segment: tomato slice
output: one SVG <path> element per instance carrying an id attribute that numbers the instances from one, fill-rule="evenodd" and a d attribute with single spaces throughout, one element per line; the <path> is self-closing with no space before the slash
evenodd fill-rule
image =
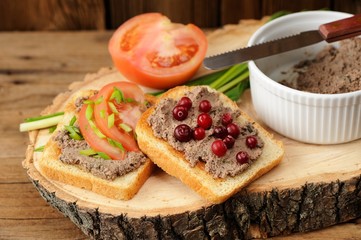
<path id="1" fill-rule="evenodd" d="M 86 113 L 88 105 L 84 103 L 79 113 L 79 127 L 82 134 L 86 142 L 96 151 L 103 152 L 105 153 L 113 159 L 118 160 L 120 160 L 124 159 L 125 155 L 125 151 L 122 151 L 121 149 L 110 144 L 107 139 L 103 137 L 103 138 L 97 135 L 91 124 L 92 118 L 90 122 L 87 118 Z M 97 97 L 93 97 L 89 100 L 95 100 L 96 98 Z"/>
<path id="2" fill-rule="evenodd" d="M 102 88 L 97 95 L 97 99 L 101 99 L 100 103 L 94 105 L 94 114 L 95 122 L 100 131 L 109 138 L 121 143 L 127 151 L 140 151 L 134 137 L 134 128 L 141 115 L 141 106 L 144 102 L 144 93 L 136 84 L 129 82 L 115 82 L 107 85 Z M 116 98 L 110 99 L 113 93 L 115 88 L 121 91 L 122 97 L 124 97 L 124 101 L 118 102 Z M 133 131 L 128 132 L 119 125 L 124 123 L 126 127 L 130 127 Z M 113 113 L 114 120 L 113 124 L 109 127 L 109 118 Z M 116 108 L 116 112 L 112 109 L 112 105 Z"/>
<path id="3" fill-rule="evenodd" d="M 144 86 L 160 89 L 169 88 L 183 83 L 191 78 L 196 72 L 200 66 L 205 56 L 207 48 L 207 40 L 203 32 L 196 26 L 192 24 L 185 25 L 181 24 L 173 23 L 166 17 L 158 13 L 147 13 L 136 16 L 127 21 L 116 30 L 109 42 L 108 48 L 113 60 L 114 64 L 121 73 L 128 79 Z"/>

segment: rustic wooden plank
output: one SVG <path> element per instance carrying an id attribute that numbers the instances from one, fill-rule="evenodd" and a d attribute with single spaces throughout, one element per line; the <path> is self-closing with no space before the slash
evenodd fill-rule
<path id="1" fill-rule="evenodd" d="M 106 24 L 108 29 L 115 29 L 127 20 L 134 16 L 135 16 L 144 12 L 144 1 L 142 0 L 134 0 L 130 1 L 126 0 L 107 0 L 109 1 L 105 1 L 105 7 L 107 12 L 106 17 L 107 24 Z"/>
<path id="2" fill-rule="evenodd" d="M 220 5 L 219 0 L 200 0 L 196 1 L 193 1 L 193 16 L 192 23 L 193 23 L 198 26 L 204 28 L 212 28 L 219 27 L 220 25 Z"/>
<path id="3" fill-rule="evenodd" d="M 344 12 L 348 12 L 350 13 L 357 14 L 361 13 L 361 1 L 359 0 L 334 0 L 333 3 L 333 10 Z"/>
<path id="4" fill-rule="evenodd" d="M 79 0 L 39 0 L 35 1 L 29 0 L 2 0 L 0 3 L 0 14 L 1 18 L 0 25 L 0 30 L 62 30 L 101 29 L 105 29 L 105 13 L 103 0 L 89 0 L 85 1 Z"/>
<path id="5" fill-rule="evenodd" d="M 0 238 L 9 240 L 24 239 L 29 239 L 46 240 L 53 239 L 66 240 L 70 239 L 77 240 L 83 240 L 88 239 L 81 230 L 76 227 L 68 218 L 62 217 L 59 212 L 59 217 L 56 218 L 46 219 L 0 219 Z"/>
<path id="6" fill-rule="evenodd" d="M 301 11 L 306 10 L 314 10 L 327 9 L 331 9 L 332 5 L 330 0 L 320 0 L 316 1 L 310 0 L 295 1 L 275 0 L 262 0 L 261 6 L 262 4 L 261 14 L 264 15 L 270 15 L 278 11 L 282 11 L 285 10 L 293 12 Z"/>
<path id="7" fill-rule="evenodd" d="M 260 19 L 262 16 L 260 9 L 261 9 L 261 0 L 245 0 L 241 1 L 237 0 L 221 0 L 221 20 L 220 24 L 221 26 L 225 24 L 233 23 L 237 23 L 241 19 Z"/>
<path id="8" fill-rule="evenodd" d="M 0 157 L 2 175 L 1 173 L 0 178 L 0 184 L 4 184 L 9 183 L 13 184 L 17 183 L 21 184 L 25 183 L 29 183 L 29 179 L 27 174 L 26 173 L 26 169 L 25 171 L 22 167 L 22 162 L 24 159 L 22 156 L 21 158 L 15 157 L 6 156 L 4 157 Z M 0 150 L 5 152 L 5 149 Z M 23 155 L 24 155 L 24 151 L 23 153 L 19 153 Z M 21 147 L 18 151 L 22 149 Z"/>

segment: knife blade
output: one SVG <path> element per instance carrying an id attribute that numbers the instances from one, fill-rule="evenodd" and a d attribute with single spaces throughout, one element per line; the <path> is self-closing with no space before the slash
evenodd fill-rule
<path id="1" fill-rule="evenodd" d="M 326 41 L 329 43 L 348 38 L 356 36 L 361 34 L 361 14 L 359 14 L 351 17 L 320 25 L 318 30 L 313 30 L 302 32 L 298 34 L 270 41 L 224 53 L 205 58 L 203 62 L 204 67 L 208 69 L 216 69 L 228 67 L 245 61 L 254 60 L 270 56 L 289 51 L 314 44 L 322 41 Z"/>

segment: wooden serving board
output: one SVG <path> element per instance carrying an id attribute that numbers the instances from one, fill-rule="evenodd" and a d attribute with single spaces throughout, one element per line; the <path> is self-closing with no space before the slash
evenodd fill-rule
<path id="1" fill-rule="evenodd" d="M 44 144 L 50 136 L 47 130 L 30 132 L 30 144 L 23 164 L 37 189 L 48 202 L 67 216 L 86 234 L 95 239 L 123 238 L 166 239 L 176 239 L 180 238 L 191 239 L 217 238 L 222 239 L 250 238 L 276 236 L 319 229 L 360 217 L 361 213 L 361 140 L 339 145 L 314 145 L 297 142 L 274 133 L 275 137 L 283 141 L 285 148 L 285 157 L 280 165 L 222 204 L 214 205 L 204 200 L 178 180 L 157 169 L 132 200 L 122 201 L 106 198 L 86 190 L 67 185 L 47 179 L 37 170 L 37 160 L 41 157 L 41 153 L 32 150 Z M 63 108 L 64 102 L 59 100 L 66 98 L 79 89 L 97 89 L 110 82 L 124 79 L 117 71 L 110 69 L 102 69 L 98 73 L 87 75 L 84 82 L 71 84 L 70 91 L 57 98 L 47 111 L 56 112 Z M 259 121 L 253 109 L 249 90 L 247 91 L 239 102 L 240 108 Z M 209 38 L 220 39 L 231 35 L 216 31 Z M 225 41 L 222 48 L 210 48 L 209 52 L 223 51 L 229 44 Z"/>

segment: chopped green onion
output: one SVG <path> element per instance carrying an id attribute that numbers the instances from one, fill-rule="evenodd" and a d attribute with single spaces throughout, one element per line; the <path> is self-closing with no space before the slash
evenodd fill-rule
<path id="1" fill-rule="evenodd" d="M 98 154 L 97 153 L 95 150 L 91 149 L 83 149 L 85 150 L 81 150 L 78 152 L 82 155 L 90 156 Z"/>
<path id="2" fill-rule="evenodd" d="M 33 120 L 26 122 L 20 124 L 19 128 L 20 132 L 30 131 L 33 130 L 46 128 L 51 127 L 56 125 L 63 119 L 63 115 L 57 115 L 55 116 L 44 118 L 37 120 Z"/>
<path id="3" fill-rule="evenodd" d="M 124 131 L 129 133 L 130 132 L 133 130 L 132 127 L 131 127 L 128 125 L 124 123 L 120 123 L 119 126 L 120 128 L 124 130 Z"/>
<path id="4" fill-rule="evenodd" d="M 86 118 L 87 120 L 91 120 L 93 117 L 93 112 L 94 110 L 92 105 L 90 104 L 89 104 L 86 109 L 86 113 L 84 114 L 86 114 Z"/>
<path id="5" fill-rule="evenodd" d="M 100 113 L 100 117 L 104 119 L 105 117 L 105 111 L 103 108 L 101 111 L 100 109 L 99 115 Z"/>
<path id="6" fill-rule="evenodd" d="M 69 123 L 69 126 L 73 126 L 77 119 L 75 115 L 74 115 Z"/>
<path id="7" fill-rule="evenodd" d="M 57 126 L 58 125 L 54 125 L 54 126 L 49 127 L 49 133 L 52 133 L 56 130 Z"/>
<path id="8" fill-rule="evenodd" d="M 105 160 L 111 160 L 111 157 L 105 153 L 103 152 L 97 152 L 97 155 Z"/>
<path id="9" fill-rule="evenodd" d="M 65 125 L 64 127 L 69 133 L 69 135 L 72 139 L 77 140 L 82 140 L 83 138 L 82 136 L 78 134 L 78 130 L 79 131 L 76 127 L 72 126 Z"/>
<path id="10" fill-rule="evenodd" d="M 110 128 L 114 126 L 115 116 L 114 118 L 114 113 L 112 113 L 112 114 L 108 116 L 108 128 Z"/>
<path id="11" fill-rule="evenodd" d="M 34 149 L 34 152 L 43 152 L 44 151 L 44 147 L 46 146 L 42 145 L 44 146 L 40 146 Z"/>
<path id="12" fill-rule="evenodd" d="M 120 114 L 119 113 L 117 109 L 114 104 L 115 103 L 109 102 L 108 103 L 108 104 L 112 112 L 116 114 Z"/>
<path id="13" fill-rule="evenodd" d="M 94 132 L 98 137 L 103 139 L 107 137 L 100 131 L 92 120 L 88 120 L 90 126 Z"/>
<path id="14" fill-rule="evenodd" d="M 122 152 L 125 152 L 125 150 L 122 144 L 119 142 L 115 140 L 108 138 L 107 139 L 109 143 L 110 144 L 115 147 L 119 148 Z"/>
<path id="15" fill-rule="evenodd" d="M 100 104 L 103 100 L 103 96 L 101 96 L 95 100 L 94 103 L 95 104 Z"/>
<path id="16" fill-rule="evenodd" d="M 118 104 L 124 101 L 124 96 L 122 91 L 116 87 L 114 87 L 113 90 L 113 92 L 110 98 L 110 100 L 116 99 L 115 100 Z"/>
<path id="17" fill-rule="evenodd" d="M 92 100 L 86 99 L 88 100 L 84 100 L 83 103 L 84 104 L 88 105 L 93 104 L 94 104 L 94 101 Z"/>
<path id="18" fill-rule="evenodd" d="M 129 103 L 136 102 L 135 99 L 131 98 L 126 98 L 125 97 L 124 102 Z"/>

